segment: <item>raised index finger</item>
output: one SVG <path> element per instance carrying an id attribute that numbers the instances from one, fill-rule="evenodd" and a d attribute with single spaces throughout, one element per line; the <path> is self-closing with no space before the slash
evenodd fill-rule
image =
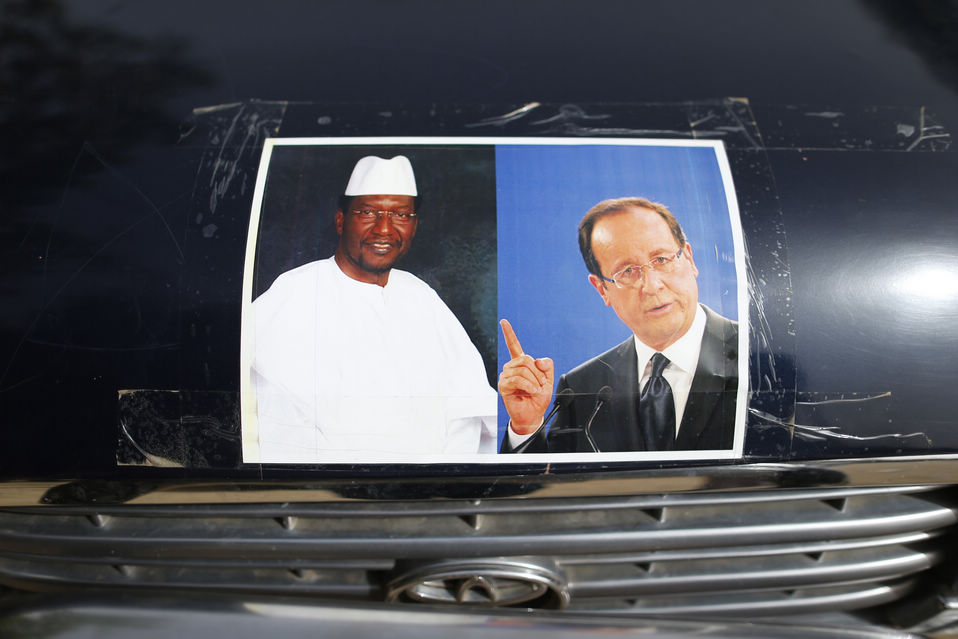
<path id="1" fill-rule="evenodd" d="M 509 321 L 501 318 L 500 323 L 509 353 L 511 358 L 515 358 L 523 354 L 523 351 L 520 343 Z"/>

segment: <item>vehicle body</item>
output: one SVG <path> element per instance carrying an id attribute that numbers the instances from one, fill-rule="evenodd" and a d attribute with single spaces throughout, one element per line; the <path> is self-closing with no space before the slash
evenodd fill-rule
<path id="1" fill-rule="evenodd" d="M 575 10 L 542 3 L 485 8 L 432 6 L 282 7 L 237 17 L 222 5 L 160 7 L 12 3 L 0 20 L 10 51 L 2 67 L 11 89 L 2 109 L 6 173 L 0 449 L 0 581 L 5 585 L 5 634 L 70 636 L 56 618 L 77 630 L 152 625 L 157 633 L 199 634 L 211 624 L 242 636 L 265 631 L 294 636 L 316 628 L 378 634 L 387 623 L 410 634 L 452 623 L 516 635 L 530 627 L 559 633 L 609 630 L 777 636 L 816 632 L 952 632 L 958 436 L 949 392 L 958 376 L 954 319 L 958 314 L 958 162 L 950 135 L 958 123 L 954 4 L 824 3 L 798 7 L 690 2 L 679 5 L 604 3 Z M 749 332 L 747 417 L 741 454 L 732 458 L 421 464 L 264 464 L 243 462 L 240 344 L 253 199 L 264 143 L 270 139 L 367 137 L 383 140 L 442 137 L 718 140 L 727 155 L 743 231 Z"/>

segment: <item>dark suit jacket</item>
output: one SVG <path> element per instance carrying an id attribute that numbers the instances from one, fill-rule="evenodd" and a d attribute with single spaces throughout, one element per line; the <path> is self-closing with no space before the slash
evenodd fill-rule
<path id="1" fill-rule="evenodd" d="M 605 386 L 612 388 L 612 398 L 602 405 L 592 421 L 591 430 L 592 437 L 600 452 L 642 451 L 647 450 L 638 421 L 638 383 L 637 356 L 633 339 L 629 337 L 625 342 L 571 370 L 560 378 L 556 394 L 569 387 L 574 391 L 574 399 L 568 407 L 558 412 L 549 429 L 548 439 L 540 433 L 520 452 L 594 452 L 583 431 L 596 406 L 598 391 Z M 738 324 L 723 317 L 703 305 L 707 319 L 698 362 L 684 414 L 673 450 L 718 450 L 732 448 L 738 383 Z M 501 452 L 514 452 L 505 437 Z"/>

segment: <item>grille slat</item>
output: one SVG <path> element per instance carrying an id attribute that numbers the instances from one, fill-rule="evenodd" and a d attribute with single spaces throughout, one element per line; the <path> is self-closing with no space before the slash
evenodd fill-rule
<path id="1" fill-rule="evenodd" d="M 626 600 L 592 600 L 580 603 L 579 609 L 607 614 L 644 615 L 682 615 L 723 616 L 794 614 L 858 609 L 887 603 L 898 600 L 914 590 L 917 582 L 913 579 L 905 579 L 877 586 L 867 585 L 849 585 L 802 589 L 793 591 L 736 592 L 731 596 L 712 593 L 702 598 L 667 596 L 656 597 L 652 596 Z"/>
<path id="2" fill-rule="evenodd" d="M 0 584 L 31 590 L 56 590 L 84 586 L 262 593 L 380 601 L 398 565 L 443 559 L 540 557 L 551 559 L 569 584 L 572 610 L 610 610 L 625 614 L 713 614 L 854 608 L 895 599 L 912 587 L 910 579 L 936 564 L 958 518 L 945 493 L 923 487 L 882 488 L 875 489 L 803 490 L 579 499 L 385 503 L 285 504 L 163 506 L 24 508 L 0 511 Z"/>
<path id="3" fill-rule="evenodd" d="M 833 551 L 906 544 L 913 544 L 936 538 L 944 534 L 947 529 L 929 530 L 882 537 L 851 539 L 837 542 L 832 540 L 804 542 L 774 545 L 754 545 L 746 547 L 706 548 L 693 548 L 687 549 L 624 554 L 611 553 L 567 556 L 562 558 L 562 565 L 567 566 L 586 564 L 648 563 L 659 561 L 696 560 L 743 557 L 769 556 L 800 553 L 817 554 Z"/>
<path id="4" fill-rule="evenodd" d="M 133 508 L 139 517 L 169 517 L 208 516 L 254 518 L 277 518 L 286 516 L 337 517 L 389 517 L 424 516 L 445 514 L 456 515 L 479 513 L 523 513 L 533 509 L 536 513 L 628 509 L 654 509 L 670 506 L 696 507 L 719 505 L 806 502 L 813 500 L 825 502 L 859 496 L 900 495 L 926 493 L 932 498 L 937 487 L 928 485 L 861 487 L 845 487 L 754 492 L 677 493 L 673 494 L 551 499 L 536 498 L 501 500 L 487 500 L 384 502 L 280 503 L 218 504 L 214 507 L 204 504 L 182 504 L 105 506 L 89 507 L 87 511 L 107 515 L 128 516 Z M 78 512 L 76 506 L 47 505 L 39 509 L 35 507 L 3 508 L 2 513 L 34 514 L 39 510 L 48 515 L 62 514 L 72 516 Z"/>
<path id="5" fill-rule="evenodd" d="M 687 593 L 734 590 L 776 589 L 781 590 L 837 583 L 849 583 L 895 579 L 930 568 L 940 560 L 938 553 L 896 548 L 835 553 L 815 560 L 799 555 L 777 558 L 774 571 L 768 570 L 768 562 L 743 558 L 733 561 L 725 560 L 665 562 L 653 563 L 647 571 L 628 564 L 578 567 L 570 576 L 573 597 L 624 597 L 650 594 L 682 592 Z"/>
<path id="6" fill-rule="evenodd" d="M 101 526 L 91 525 L 86 516 L 0 514 L 0 551 L 36 554 L 51 553 L 80 556 L 104 556 L 111 552 L 131 559 L 160 557 L 227 558 L 232 556 L 294 558 L 442 558 L 450 555 L 476 557 L 509 554 L 565 554 L 569 548 L 584 548 L 593 552 L 614 553 L 808 542 L 826 539 L 851 539 L 933 530 L 956 523 L 955 510 L 898 494 L 873 503 L 860 501 L 840 512 L 816 499 L 797 509 L 794 503 L 775 504 L 778 512 L 761 503 L 749 513 L 741 507 L 704 506 L 697 508 L 667 507 L 661 522 L 641 509 L 615 510 L 602 516 L 594 512 L 487 514 L 479 530 L 454 515 L 443 514 L 432 517 L 399 517 L 376 521 L 348 516 L 309 518 L 300 516 L 294 529 L 285 529 L 270 518 L 221 518 L 212 507 L 205 516 L 158 518 L 114 515 Z"/>
<path id="7" fill-rule="evenodd" d="M 368 600 L 380 598 L 381 586 L 370 581 L 364 571 L 325 571 L 314 575 L 311 569 L 303 569 L 299 574 L 287 569 L 192 569 L 183 566 L 163 567 L 122 564 L 108 565 L 79 563 L 54 571 L 48 570 L 42 565 L 0 560 L 0 579 L 5 585 L 33 591 L 55 591 L 70 587 L 95 587 L 99 588 L 200 590 L 239 593 L 268 593 L 299 596 L 346 598 L 356 600 Z"/>

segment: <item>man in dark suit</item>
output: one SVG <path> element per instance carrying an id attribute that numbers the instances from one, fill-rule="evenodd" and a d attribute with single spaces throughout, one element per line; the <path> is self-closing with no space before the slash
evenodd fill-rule
<path id="1" fill-rule="evenodd" d="M 698 303 L 697 271 L 691 248 L 677 220 L 665 206 L 640 198 L 621 198 L 600 202 L 585 215 L 579 226 L 579 246 L 590 273 L 589 282 L 634 335 L 618 346 L 561 376 L 556 400 L 557 414 L 546 438 L 544 419 L 552 397 L 554 366 L 549 358 L 534 359 L 524 353 L 508 321 L 501 322 L 512 359 L 503 367 L 498 386 L 511 421 L 501 452 L 594 452 L 732 449 L 738 384 L 738 325 Z"/>

